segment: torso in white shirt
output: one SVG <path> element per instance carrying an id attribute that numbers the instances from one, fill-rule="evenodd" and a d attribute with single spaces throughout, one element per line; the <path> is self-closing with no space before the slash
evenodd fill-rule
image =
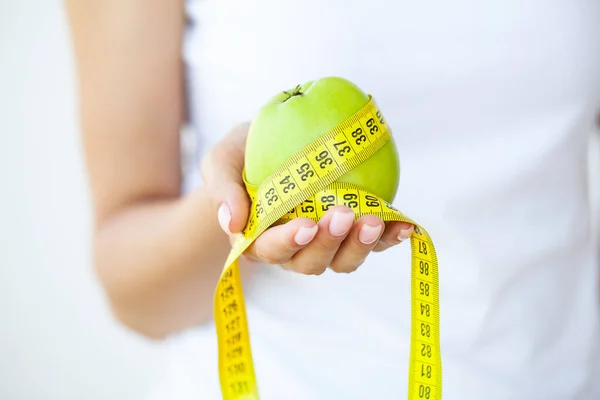
<path id="1" fill-rule="evenodd" d="M 307 81 L 334 74 L 351 80 L 375 97 L 394 133 L 401 161 L 401 181 L 394 205 L 428 229 L 436 244 L 440 268 L 441 332 L 444 400 L 600 399 L 600 367 L 596 251 L 590 242 L 586 179 L 586 145 L 600 101 L 600 6 L 596 0 L 410 2 L 406 1 L 302 0 L 190 0 L 187 4 L 190 21 L 183 48 L 187 67 L 191 121 L 199 139 L 198 158 L 237 122 L 247 119 L 275 93 Z M 244 286 L 259 389 L 263 400 L 406 399 L 410 317 L 410 247 L 405 243 L 382 253 L 372 254 L 356 273 L 303 276 L 269 265 Z M 209 324 L 170 339 L 170 361 L 163 382 L 164 400 L 220 400 L 214 326 Z M 186 190 L 199 183 L 197 174 L 186 176 Z"/>

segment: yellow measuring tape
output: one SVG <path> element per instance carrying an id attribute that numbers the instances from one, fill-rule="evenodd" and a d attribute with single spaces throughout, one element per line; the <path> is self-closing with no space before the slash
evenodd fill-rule
<path id="1" fill-rule="evenodd" d="M 299 217 L 307 217 L 316 221 L 333 205 L 344 205 L 352 208 L 357 219 L 364 214 L 376 215 L 385 221 L 405 221 L 415 225 L 415 230 L 411 238 L 412 260 L 411 283 L 411 346 L 409 364 L 408 399 L 440 400 L 442 392 L 442 370 L 440 349 L 438 279 L 438 263 L 433 243 L 427 231 L 382 199 L 353 184 L 335 182 L 338 178 L 370 157 L 390 139 L 391 132 L 373 98 L 369 96 L 369 102 L 354 115 L 297 153 L 277 169 L 258 187 L 245 183 L 252 203 L 248 222 L 243 232 L 235 240 L 215 292 L 214 311 L 218 342 L 220 383 L 224 400 L 260 400 L 252 357 L 249 332 L 238 259 L 257 237 L 269 227 Z"/>

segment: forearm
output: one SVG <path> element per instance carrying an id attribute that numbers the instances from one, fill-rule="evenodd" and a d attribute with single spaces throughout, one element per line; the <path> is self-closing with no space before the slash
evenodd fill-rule
<path id="1" fill-rule="evenodd" d="M 150 201 L 126 207 L 97 227 L 94 240 L 94 258 L 96 269 L 108 296 L 114 313 L 125 325 L 150 337 L 161 338 L 171 333 L 206 321 L 212 317 L 213 294 L 230 247 L 228 239 L 218 225 L 216 214 L 216 205 L 212 203 L 206 189 L 200 189 L 185 198 Z"/>

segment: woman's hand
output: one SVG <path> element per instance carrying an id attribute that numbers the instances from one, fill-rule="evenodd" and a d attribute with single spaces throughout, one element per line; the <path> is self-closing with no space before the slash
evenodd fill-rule
<path id="1" fill-rule="evenodd" d="M 371 251 L 382 251 L 401 242 L 412 234 L 414 228 L 410 223 L 398 222 L 384 223 L 381 219 L 373 215 L 364 215 L 354 222 L 354 213 L 349 207 L 337 206 L 329 209 L 317 223 L 307 218 L 297 218 L 285 224 L 269 228 L 260 235 L 246 251 L 247 256 L 271 264 L 279 264 L 286 268 L 303 274 L 320 275 L 328 268 L 334 271 L 347 273 L 355 271 L 365 260 Z M 207 154 L 202 163 L 201 171 L 204 181 L 214 197 L 215 204 L 218 208 L 218 219 L 223 230 L 232 238 L 245 227 L 250 209 L 250 202 L 242 178 L 248 123 L 236 127 Z"/>

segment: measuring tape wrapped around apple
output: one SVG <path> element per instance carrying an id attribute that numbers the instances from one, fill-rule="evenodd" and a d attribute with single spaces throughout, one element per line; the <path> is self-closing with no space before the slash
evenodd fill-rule
<path id="1" fill-rule="evenodd" d="M 265 105 L 252 123 L 247 141 L 247 153 L 260 154 L 260 157 L 247 157 L 243 178 L 251 201 L 250 215 L 245 229 L 233 244 L 215 291 L 214 312 L 218 340 L 219 372 L 223 400 L 260 400 L 253 363 L 249 332 L 238 259 L 257 237 L 269 227 L 299 217 L 305 217 L 318 221 L 328 208 L 335 205 L 344 205 L 353 209 L 356 218 L 368 214 L 377 216 L 384 221 L 406 221 L 416 226 L 411 239 L 412 260 L 411 281 L 411 345 L 409 364 L 408 399 L 440 400 L 442 393 L 442 369 L 440 349 L 438 279 L 438 263 L 433 243 L 427 231 L 391 205 L 398 183 L 398 161 L 391 131 L 375 101 L 350 82 L 341 78 L 328 77 L 296 87 L 293 91 L 282 92 Z M 316 96 L 307 96 L 283 109 L 279 105 L 284 102 L 293 102 L 309 90 L 323 92 Z M 291 119 L 297 123 L 284 132 L 278 131 L 278 122 Z M 259 149 L 266 143 L 278 151 L 265 153 Z M 338 108 L 325 107 L 324 104 L 341 104 Z M 333 96 L 338 97 L 337 101 L 328 101 Z M 302 149 L 298 151 L 298 142 L 302 142 Z"/>

